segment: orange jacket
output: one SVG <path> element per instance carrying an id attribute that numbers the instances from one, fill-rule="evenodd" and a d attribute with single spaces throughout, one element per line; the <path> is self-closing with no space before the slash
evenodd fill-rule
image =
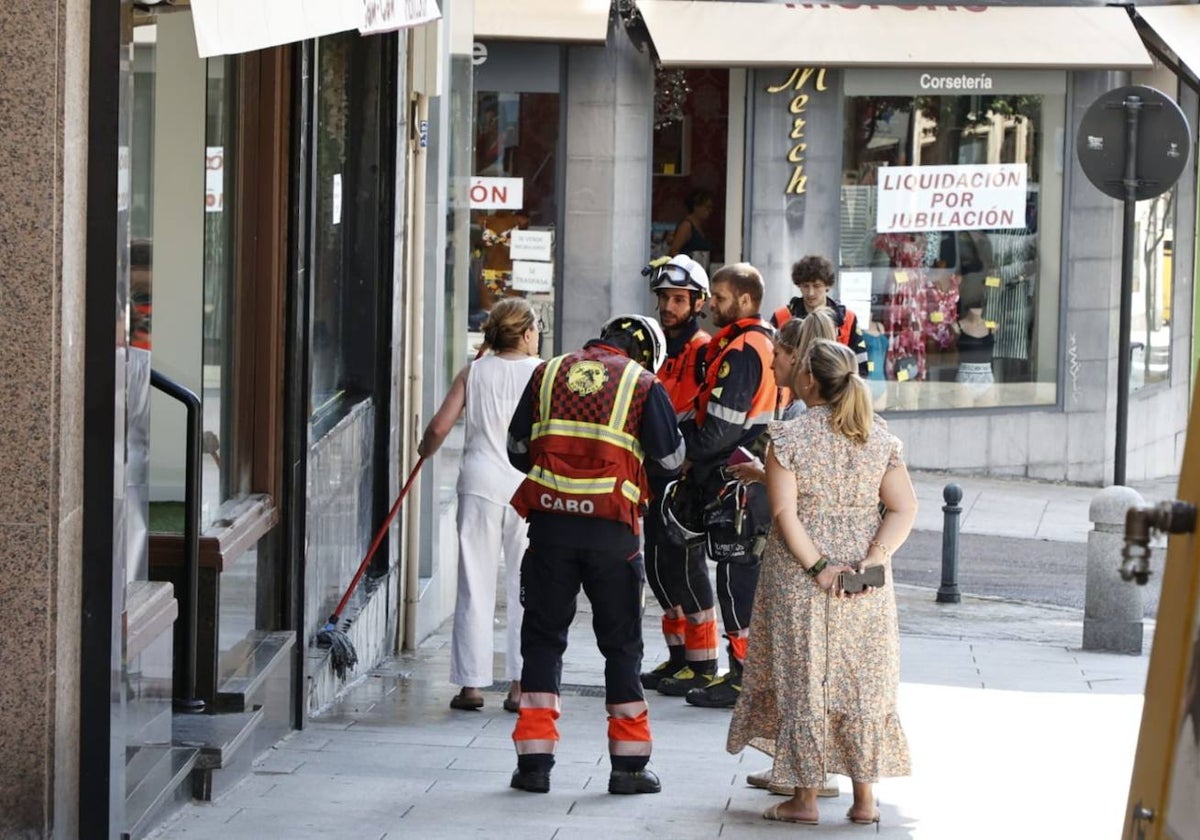
<path id="1" fill-rule="evenodd" d="M 724 361 L 726 355 L 735 350 L 749 349 L 756 353 L 763 373 L 754 387 L 753 397 L 743 411 L 738 407 L 722 412 L 722 419 L 731 422 L 740 419 L 740 425 L 745 428 L 765 423 L 772 418 L 777 403 L 777 388 L 772 370 L 773 346 L 769 328 L 758 316 L 738 320 L 722 329 L 707 345 L 705 379 L 697 399 L 696 420 L 698 426 L 702 426 L 709 415 L 715 394 L 723 392 L 728 386 L 721 381 L 730 373 Z"/>
<path id="2" fill-rule="evenodd" d="M 667 390 L 676 413 L 677 421 L 682 422 L 692 417 L 695 411 L 697 398 L 701 388 L 701 378 L 697 370 L 705 347 L 711 341 L 711 336 L 703 330 L 698 329 L 685 343 L 677 356 L 668 356 L 657 374 L 659 380 Z"/>

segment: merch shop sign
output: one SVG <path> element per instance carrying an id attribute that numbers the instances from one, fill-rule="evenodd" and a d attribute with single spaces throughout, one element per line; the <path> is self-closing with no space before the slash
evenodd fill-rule
<path id="1" fill-rule="evenodd" d="M 788 134 L 789 150 L 785 159 L 791 167 L 791 175 L 785 189 L 785 195 L 803 195 L 806 191 L 807 176 L 804 169 L 808 144 L 806 137 L 807 118 L 806 113 L 810 95 L 806 89 L 824 93 L 827 89 L 824 68 L 794 68 L 785 82 L 765 88 L 768 94 L 784 93 L 788 97 L 788 110 L 791 123 Z"/>
<path id="2" fill-rule="evenodd" d="M 904 166 L 882 167 L 878 170 L 876 231 L 880 233 L 1024 228 L 1028 169 L 1027 164 L 986 164 L 981 165 Z"/>

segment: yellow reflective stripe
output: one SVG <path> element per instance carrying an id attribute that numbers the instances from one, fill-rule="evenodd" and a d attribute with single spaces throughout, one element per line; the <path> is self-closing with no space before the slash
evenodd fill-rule
<path id="1" fill-rule="evenodd" d="M 573 478 L 556 474 L 542 467 L 535 465 L 528 475 L 529 479 L 543 486 L 557 491 L 578 494 L 604 494 L 611 493 L 616 485 L 616 477 L 608 477 L 589 479 Z"/>
<path id="2" fill-rule="evenodd" d="M 600 424 L 559 419 L 534 424 L 531 433 L 531 441 L 549 435 L 569 437 L 601 441 L 629 451 L 641 460 L 645 457 L 638 439 L 632 435 Z"/>
<path id="3" fill-rule="evenodd" d="M 544 422 L 550 419 L 550 410 L 553 385 L 564 358 L 560 356 L 552 359 L 548 362 L 542 378 L 540 397 L 540 409 L 541 421 Z"/>
<path id="4" fill-rule="evenodd" d="M 632 401 L 634 388 L 640 374 L 641 366 L 635 362 L 629 361 L 625 367 L 621 376 L 609 421 L 609 426 L 615 430 L 624 430 Z"/>
<path id="5" fill-rule="evenodd" d="M 636 485 L 631 482 L 624 480 L 622 483 L 621 491 L 624 496 L 632 502 L 636 504 L 640 498 L 640 490 Z"/>

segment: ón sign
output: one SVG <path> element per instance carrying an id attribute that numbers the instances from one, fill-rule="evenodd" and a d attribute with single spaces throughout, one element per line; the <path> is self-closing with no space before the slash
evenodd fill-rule
<path id="1" fill-rule="evenodd" d="M 469 180 L 469 205 L 471 209 L 520 209 L 524 207 L 523 194 L 523 178 L 505 178 L 475 177 Z"/>

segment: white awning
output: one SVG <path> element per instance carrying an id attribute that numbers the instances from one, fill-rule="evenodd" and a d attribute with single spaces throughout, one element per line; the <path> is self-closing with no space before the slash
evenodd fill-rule
<path id="1" fill-rule="evenodd" d="M 1200 6 L 1192 5 L 1181 6 L 1134 6 L 1134 13 L 1146 23 L 1157 37 L 1169 50 L 1175 54 L 1181 64 L 1194 76 L 1200 78 Z"/>
<path id="2" fill-rule="evenodd" d="M 636 0 L 662 65 L 744 67 L 804 65 L 818 67 L 887 67 L 891 66 L 1066 69 L 1141 69 L 1153 65 L 1126 11 L 1121 7 L 902 6 L 822 6 L 794 3 L 754 3 L 713 0 Z"/>
<path id="3" fill-rule="evenodd" d="M 246 52 L 310 39 L 345 31 L 358 30 L 365 34 L 396 30 L 438 19 L 441 15 L 436 0 L 410 0 L 403 2 L 388 0 L 190 0 L 199 56 L 206 57 Z"/>
<path id="4" fill-rule="evenodd" d="M 475 36 L 476 40 L 518 40 L 604 44 L 607 39 L 611 0 L 474 0 Z"/>

